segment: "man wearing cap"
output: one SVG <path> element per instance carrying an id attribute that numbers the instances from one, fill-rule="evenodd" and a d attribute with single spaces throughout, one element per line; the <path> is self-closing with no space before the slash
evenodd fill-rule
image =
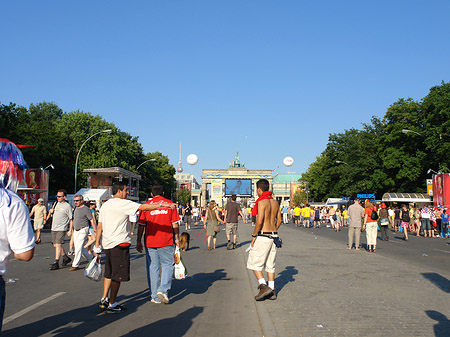
<path id="1" fill-rule="evenodd" d="M 34 214 L 34 229 L 36 232 L 36 239 L 35 243 L 38 244 L 41 242 L 41 229 L 43 229 L 45 222 L 46 224 L 46 219 L 47 213 L 46 208 L 43 203 L 44 199 L 43 198 L 39 198 L 38 200 L 38 204 L 34 205 L 32 209 L 29 216 L 32 217 Z"/>
<path id="2" fill-rule="evenodd" d="M 348 208 L 349 223 L 348 228 L 348 245 L 347 249 L 352 249 L 353 244 L 353 240 L 355 240 L 355 250 L 359 250 L 362 219 L 364 216 L 364 208 L 360 204 L 360 199 L 355 199 L 353 204 Z"/>
<path id="3" fill-rule="evenodd" d="M 1 333 L 3 317 L 5 309 L 6 295 L 5 282 L 3 278 L 6 272 L 6 268 L 9 257 L 13 251 L 15 260 L 24 261 L 30 261 L 34 256 L 35 239 L 27 207 L 22 199 L 16 193 L 19 182 L 23 180 L 23 170 L 27 166 L 21 152 L 15 144 L 5 139 L 0 139 L 0 217 L 3 221 L 0 221 L 0 335 Z"/>

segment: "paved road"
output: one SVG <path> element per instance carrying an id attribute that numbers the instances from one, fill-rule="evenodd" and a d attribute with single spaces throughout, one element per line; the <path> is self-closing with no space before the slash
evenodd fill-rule
<path id="1" fill-rule="evenodd" d="M 376 253 L 369 253 L 363 250 L 358 251 L 346 249 L 346 229 L 338 234 L 326 228 L 317 230 L 298 228 L 291 225 L 284 225 L 280 231 L 285 245 L 278 252 L 276 286 L 278 293 L 278 301 L 266 301 L 256 305 L 269 314 L 276 336 L 450 336 L 450 330 L 450 254 L 446 253 L 448 239 L 420 239 L 399 243 L 394 240 L 381 243 Z M 241 226 L 241 238 L 251 235 L 251 229 Z M 424 250 L 420 249 L 413 259 L 409 257 L 417 246 L 429 247 Z M 435 251 L 431 250 L 436 245 L 444 251 Z M 430 252 L 427 257 L 422 256 L 422 251 Z M 433 259 L 439 259 L 439 263 L 429 262 Z"/>
<path id="2" fill-rule="evenodd" d="M 397 259 L 409 264 L 426 268 L 431 268 L 437 271 L 449 271 L 450 247 L 450 239 L 442 238 L 429 238 L 419 237 L 409 234 L 409 241 L 403 241 L 403 233 L 396 233 L 389 230 L 389 241 L 381 241 L 381 235 L 378 231 L 377 250 L 377 254 L 387 257 Z M 300 230 L 313 235 L 328 238 L 346 245 L 348 241 L 348 228 L 341 229 L 338 233 L 322 225 L 321 228 L 297 228 Z M 364 248 L 367 243 L 365 233 L 361 233 L 361 243 Z M 287 225 L 294 227 L 292 224 Z"/>
<path id="3" fill-rule="evenodd" d="M 145 271 L 145 256 L 132 249 L 131 281 L 121 285 L 119 301 L 127 306 L 128 310 L 122 314 L 107 314 L 100 311 L 98 304 L 102 290 L 102 284 L 89 280 L 83 276 L 83 271 L 69 272 L 69 266 L 57 271 L 49 271 L 48 267 L 52 261 L 53 251 L 50 245 L 50 235 L 46 232 L 43 237 L 43 243 L 37 246 L 34 259 L 28 263 L 13 261 L 9 262 L 8 278 L 18 278 L 17 283 L 7 283 L 7 302 L 2 336 L 140 336 L 147 334 L 158 336 L 207 336 L 216 331 L 221 336 L 262 335 L 241 250 L 225 251 L 225 232 L 220 233 L 218 242 L 219 246 L 215 251 L 208 251 L 203 242 L 203 233 L 191 244 L 191 251 L 181 254 L 189 272 L 189 278 L 182 281 L 174 281 L 173 288 L 169 295 L 172 303 L 168 305 L 150 303 Z M 39 306 L 10 321 L 14 315 L 40 302 Z M 195 236 L 200 229 L 192 229 L 191 235 Z"/>
<path id="4" fill-rule="evenodd" d="M 277 301 L 254 302 L 253 297 L 256 292 L 256 280 L 245 268 L 246 252 L 252 230 L 251 225 L 240 224 L 239 231 L 241 245 L 239 250 L 227 251 L 225 247 L 225 232 L 220 233 L 218 250 L 207 251 L 201 235 L 192 242 L 192 249 L 182 255 L 189 271 L 189 278 L 182 281 L 175 281 L 170 295 L 171 305 L 156 305 L 149 302 L 145 271 L 144 256 L 132 249 L 132 281 L 122 284 L 120 300 L 129 308 L 125 314 L 109 315 L 101 312 L 97 307 L 102 285 L 86 279 L 81 271 L 69 272 L 68 268 L 52 272 L 48 270 L 53 252 L 49 242 L 49 233 L 44 234 L 43 244 L 37 246 L 35 258 L 29 263 L 10 261 L 8 277 L 20 279 L 15 283 L 7 283 L 7 304 L 2 336 L 53 336 L 57 335 L 126 336 L 149 334 L 161 336 L 376 336 L 448 336 L 450 329 L 450 257 L 448 240 L 412 238 L 408 243 L 392 238 L 390 242 L 380 242 L 376 254 L 346 250 L 346 230 L 337 234 L 326 228 L 318 229 L 295 228 L 292 224 L 283 226 L 280 233 L 285 243 L 278 256 L 276 286 L 278 297 Z M 192 239 L 200 229 L 192 229 Z"/>

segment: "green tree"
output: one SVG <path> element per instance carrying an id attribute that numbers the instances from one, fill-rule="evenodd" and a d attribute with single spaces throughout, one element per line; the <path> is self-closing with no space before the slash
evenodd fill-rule
<path id="1" fill-rule="evenodd" d="M 150 196 L 152 186 L 156 184 L 164 186 L 164 196 L 169 199 L 171 199 L 175 184 L 175 180 L 174 176 L 176 171 L 174 166 L 169 163 L 169 158 L 160 152 L 155 152 L 151 153 L 147 153 L 143 159 L 136 167 L 147 160 L 151 160 L 141 166 L 138 172 L 141 176 L 140 191 L 142 200 Z"/>
<path id="2" fill-rule="evenodd" d="M 178 204 L 185 205 L 189 202 L 190 204 L 191 200 L 191 194 L 189 190 L 187 189 L 180 189 L 176 191 L 176 196 Z"/>

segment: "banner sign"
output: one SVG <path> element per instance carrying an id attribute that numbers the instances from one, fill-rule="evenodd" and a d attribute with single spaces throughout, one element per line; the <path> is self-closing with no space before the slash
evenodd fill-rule
<path id="1" fill-rule="evenodd" d="M 374 199 L 372 200 L 376 199 L 375 196 L 375 194 L 357 194 L 357 198 L 362 199 Z"/>
<path id="2" fill-rule="evenodd" d="M 211 182 L 211 200 L 215 200 L 218 206 L 221 207 L 222 205 L 222 194 L 223 196 L 222 187 L 223 183 L 221 179 L 212 179 Z"/>
<path id="3" fill-rule="evenodd" d="M 450 207 L 450 173 L 441 174 L 433 175 L 433 192 L 434 206 Z"/>

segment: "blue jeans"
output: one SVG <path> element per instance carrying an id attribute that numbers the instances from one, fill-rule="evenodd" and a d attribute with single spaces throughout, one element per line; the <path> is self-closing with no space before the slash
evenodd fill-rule
<path id="1" fill-rule="evenodd" d="M 430 219 L 428 218 L 423 218 L 422 221 L 422 230 L 429 230 L 433 229 L 430 227 L 432 227 L 430 221 Z"/>
<path id="2" fill-rule="evenodd" d="M 5 301 L 6 297 L 5 284 L 4 280 L 2 276 L 0 276 L 0 334 L 1 334 L 3 318 L 5 309 Z"/>
<path id="3" fill-rule="evenodd" d="M 151 292 L 151 296 L 153 299 L 157 298 L 157 293 L 162 292 L 167 295 L 171 287 L 174 268 L 174 246 L 170 246 L 155 248 L 150 248 L 146 247 L 147 281 Z M 160 264 L 161 266 L 161 276 L 160 273 Z"/>
<path id="4" fill-rule="evenodd" d="M 449 222 L 442 222 L 441 227 L 442 225 L 442 232 L 444 235 L 448 235 L 449 234 L 448 232 L 449 226 Z"/>

